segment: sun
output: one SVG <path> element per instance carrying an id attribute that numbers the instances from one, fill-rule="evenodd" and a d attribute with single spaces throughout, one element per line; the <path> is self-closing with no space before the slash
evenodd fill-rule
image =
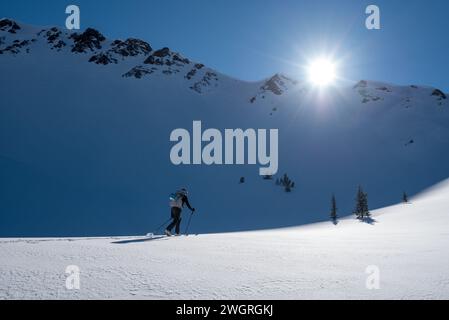
<path id="1" fill-rule="evenodd" d="M 329 85 L 333 83 L 336 77 L 336 67 L 334 62 L 329 59 L 324 58 L 320 58 L 311 62 L 307 68 L 308 77 L 310 82 L 318 86 L 325 86 Z"/>

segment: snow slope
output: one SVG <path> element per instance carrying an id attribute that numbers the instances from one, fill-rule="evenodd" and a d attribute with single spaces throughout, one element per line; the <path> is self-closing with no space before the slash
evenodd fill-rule
<path id="1" fill-rule="evenodd" d="M 0 298 L 31 299 L 129 298 L 138 299 L 399 299 L 449 299 L 449 202 L 449 180 L 412 199 L 411 203 L 397 205 L 373 211 L 375 223 L 371 224 L 363 223 L 351 218 L 341 220 L 339 224 L 321 223 L 292 228 L 249 232 L 192 235 L 187 237 L 157 238 L 133 237 L 16 239 L 4 238 L 0 240 Z M 66 265 L 77 265 L 80 269 L 80 290 L 65 289 Z M 365 268 L 375 265 L 380 269 L 380 289 L 368 290 L 365 285 L 368 275 Z"/>
<path id="2" fill-rule="evenodd" d="M 250 83 L 231 78 L 168 49 L 152 48 L 150 43 L 137 39 L 111 40 L 92 28 L 76 33 L 54 27 L 36 27 L 2 18 L 0 27 L 0 237 L 85 236 L 146 234 L 168 217 L 168 194 L 181 187 L 188 186 L 192 203 L 197 209 L 198 217 L 192 225 L 192 232 L 242 231 L 291 226 L 327 220 L 331 195 L 335 193 L 341 215 L 351 214 L 354 204 L 354 195 L 360 183 L 368 193 L 370 208 L 379 208 L 399 202 L 404 191 L 411 195 L 449 177 L 449 98 L 438 89 L 422 86 L 400 86 L 370 81 L 363 81 L 318 92 L 305 83 L 277 75 L 263 81 Z M 171 130 L 178 128 L 191 130 L 192 120 L 201 120 L 204 128 L 256 128 L 279 128 L 279 170 L 275 179 L 287 172 L 296 185 L 292 193 L 287 194 L 271 180 L 263 180 L 258 174 L 258 166 L 174 166 L 169 160 Z M 238 184 L 243 175 L 246 183 Z"/>

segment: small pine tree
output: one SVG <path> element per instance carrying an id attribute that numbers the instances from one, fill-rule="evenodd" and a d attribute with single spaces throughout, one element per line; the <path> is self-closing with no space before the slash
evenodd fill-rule
<path id="1" fill-rule="evenodd" d="M 404 203 L 408 203 L 408 194 L 407 196 L 406 192 L 403 193 L 403 198 L 402 198 Z"/>
<path id="2" fill-rule="evenodd" d="M 331 210 L 330 217 L 334 224 L 338 223 L 337 222 L 337 217 L 338 219 L 337 212 L 337 208 L 335 195 L 333 193 L 331 200 Z"/>
<path id="3" fill-rule="evenodd" d="M 370 214 L 368 206 L 368 200 L 367 193 L 364 192 L 361 186 L 359 186 L 356 197 L 356 206 L 354 210 L 354 213 L 358 219 L 363 220 L 370 217 Z"/>
<path id="4" fill-rule="evenodd" d="M 364 213 L 363 218 L 370 218 L 371 216 L 369 209 L 368 202 L 368 194 L 366 193 L 364 193 Z"/>
<path id="5" fill-rule="evenodd" d="M 243 177 L 241 177 L 239 181 L 240 185 L 241 184 L 245 182 L 245 178 Z"/>
<path id="6" fill-rule="evenodd" d="M 354 210 L 354 214 L 355 214 L 357 219 L 359 219 L 361 218 L 362 208 L 362 190 L 360 185 L 356 195 L 355 202 L 356 200 L 356 205 Z"/>
<path id="7" fill-rule="evenodd" d="M 288 174 L 284 174 L 284 175 L 279 181 L 281 186 L 283 186 L 286 192 L 291 192 L 292 188 L 294 188 L 295 184 L 294 183 L 287 175 Z"/>

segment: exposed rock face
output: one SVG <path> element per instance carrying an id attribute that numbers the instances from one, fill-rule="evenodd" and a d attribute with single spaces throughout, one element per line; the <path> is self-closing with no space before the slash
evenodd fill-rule
<path id="1" fill-rule="evenodd" d="M 164 48 L 157 50 L 153 53 L 153 56 L 156 57 L 164 57 L 169 55 L 170 53 L 170 51 L 168 47 L 164 47 Z"/>
<path id="2" fill-rule="evenodd" d="M 120 40 L 116 40 L 112 43 L 110 51 L 111 51 L 123 57 L 132 56 L 136 56 L 140 54 L 144 54 L 145 55 L 149 54 L 152 50 L 151 46 L 146 42 L 139 39 L 129 38 L 124 41 Z"/>
<path id="3" fill-rule="evenodd" d="M 144 64 L 158 65 L 162 66 L 163 65 L 170 66 L 174 65 L 178 66 L 182 66 L 190 63 L 189 59 L 185 58 L 183 58 L 180 54 L 171 52 L 168 47 L 164 47 L 164 48 L 154 51 L 144 62 Z"/>
<path id="4" fill-rule="evenodd" d="M 89 60 L 89 62 L 93 62 L 99 64 L 106 65 L 112 63 L 117 64 L 119 59 L 123 59 L 126 57 L 130 57 L 140 55 L 147 55 L 151 52 L 152 48 L 148 43 L 138 39 L 130 38 L 124 41 L 120 40 L 116 40 L 111 43 L 111 48 L 103 52 L 93 55 Z"/>
<path id="5" fill-rule="evenodd" d="M 138 79 L 142 78 L 145 75 L 151 74 L 155 72 L 158 69 L 154 67 L 150 68 L 142 66 L 136 66 L 126 73 L 121 76 L 124 77 L 134 77 Z"/>
<path id="6" fill-rule="evenodd" d="M 185 78 L 189 80 L 195 75 L 197 70 L 194 68 L 190 70 L 185 76 Z"/>
<path id="7" fill-rule="evenodd" d="M 0 22 L 0 31 L 5 31 L 13 34 L 17 33 L 15 32 L 21 29 L 21 28 L 16 22 L 8 19 L 1 19 Z"/>
<path id="8" fill-rule="evenodd" d="M 46 37 L 49 44 L 52 44 L 52 48 L 60 49 L 66 46 L 66 43 L 61 39 L 61 35 L 62 33 L 58 28 L 54 27 L 45 32 L 45 37 Z M 46 30 L 42 30 L 41 32 L 42 32 Z"/>
<path id="9" fill-rule="evenodd" d="M 69 37 L 74 40 L 74 44 L 72 48 L 72 52 L 80 53 L 84 53 L 88 51 L 93 51 L 96 49 L 101 49 L 101 42 L 105 41 L 105 37 L 101 33 L 96 30 L 91 28 L 87 28 L 83 33 L 79 34 L 75 33 Z"/>
<path id="10" fill-rule="evenodd" d="M 12 44 L 0 50 L 0 54 L 8 53 L 17 54 L 21 52 L 20 48 L 21 49 L 29 45 L 30 44 L 30 40 L 24 40 L 20 41 L 18 40 L 14 40 Z M 25 50 L 28 52 L 28 49 Z"/>
<path id="11" fill-rule="evenodd" d="M 205 66 L 202 64 L 198 64 L 198 63 L 193 66 L 195 67 L 191 69 L 185 76 L 185 78 L 189 80 L 193 78 L 191 77 L 194 77 L 198 69 L 199 70 L 201 69 Z"/>
<path id="12" fill-rule="evenodd" d="M 292 86 L 296 86 L 298 82 L 287 77 L 281 74 L 276 74 L 264 82 L 257 94 L 249 99 L 250 103 L 254 103 L 259 97 L 264 100 L 267 94 L 273 94 L 277 96 L 281 95 L 285 92 L 289 90 Z"/>
<path id="13" fill-rule="evenodd" d="M 270 91 L 276 95 L 280 95 L 285 91 L 287 90 L 286 82 L 289 82 L 295 84 L 297 82 L 290 79 L 283 75 L 275 74 L 275 75 L 265 82 L 265 84 L 260 88 L 264 91 Z"/>
<path id="14" fill-rule="evenodd" d="M 35 41 L 35 39 L 18 39 L 10 40 L 6 35 L 0 37 L 0 46 L 5 46 L 0 48 L 0 55 L 8 53 L 13 54 L 17 54 L 23 51 L 22 49 L 25 49 L 25 52 L 29 52 L 29 47 L 30 43 Z M 15 21 L 8 19 L 0 19 L 0 35 L 7 32 L 15 35 L 17 31 L 22 29 Z"/>
<path id="15" fill-rule="evenodd" d="M 441 90 L 437 89 L 434 89 L 431 95 L 434 96 L 438 97 L 438 101 L 439 100 L 447 99 L 446 93 L 445 95 Z"/>
<path id="16" fill-rule="evenodd" d="M 189 65 L 190 63 L 189 59 L 183 57 L 178 53 L 173 52 L 169 50 L 169 48 L 165 47 L 151 53 L 143 62 L 144 65 L 140 65 L 133 68 L 122 76 L 127 77 L 133 77 L 140 78 L 146 75 L 152 74 L 156 71 L 160 71 L 162 74 L 169 75 L 181 72 L 185 66 Z M 145 50 L 144 53 L 148 54 L 152 50 L 148 51 Z M 191 76 L 195 75 L 193 73 Z"/>
<path id="17" fill-rule="evenodd" d="M 93 55 L 89 60 L 89 62 L 93 62 L 97 64 L 108 65 L 106 64 L 112 63 L 116 64 L 118 62 L 117 59 L 110 55 L 112 54 L 108 53 L 98 53 L 100 54 Z"/>
<path id="18" fill-rule="evenodd" d="M 0 22 L 0 55 L 7 53 L 16 54 L 21 53 L 24 49 L 29 52 L 29 45 L 33 42 L 42 40 L 47 43 L 49 49 L 60 51 L 65 47 L 70 47 L 70 52 L 77 53 L 91 53 L 88 59 L 89 62 L 101 65 L 116 64 L 128 57 L 144 56 L 137 65 L 131 66 L 130 70 L 121 76 L 127 78 L 132 77 L 139 79 L 155 73 L 168 76 L 179 73 L 189 81 L 188 88 L 200 94 L 210 88 L 218 86 L 218 78 L 217 74 L 200 63 L 194 64 L 188 59 L 166 47 L 154 51 L 148 42 L 133 38 L 124 40 L 115 40 L 111 42 L 107 42 L 105 37 L 98 31 L 92 28 L 88 28 L 82 33 L 74 33 L 55 27 L 42 29 L 36 33 L 37 38 L 23 39 L 10 39 L 6 36 L 6 32 L 14 33 L 22 28 L 16 22 L 4 18 Z"/>
<path id="19" fill-rule="evenodd" d="M 207 71 L 201 79 L 193 84 L 193 85 L 189 88 L 199 93 L 201 93 L 207 88 L 213 86 L 218 86 L 218 77 L 216 73 L 209 71 Z"/>
<path id="20" fill-rule="evenodd" d="M 180 55 L 177 53 L 176 53 L 172 55 L 173 61 L 175 61 L 175 63 L 189 64 L 190 62 L 190 60 L 186 58 L 184 58 Z"/>

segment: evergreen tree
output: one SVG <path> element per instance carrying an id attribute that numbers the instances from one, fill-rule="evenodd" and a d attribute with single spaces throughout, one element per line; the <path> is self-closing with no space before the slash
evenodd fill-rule
<path id="1" fill-rule="evenodd" d="M 367 193 L 363 193 L 363 220 L 364 218 L 368 218 L 370 217 L 370 213 L 368 205 L 368 195 Z"/>
<path id="2" fill-rule="evenodd" d="M 337 217 L 338 219 L 337 212 L 336 199 L 334 194 L 332 195 L 331 204 L 331 211 L 330 215 L 331 219 L 335 225 L 337 222 Z"/>
<path id="3" fill-rule="evenodd" d="M 354 213 L 358 219 L 362 220 L 370 217 L 370 214 L 368 206 L 368 202 L 367 193 L 364 192 L 361 186 L 359 186 L 356 197 L 356 206 L 354 210 Z"/>
<path id="4" fill-rule="evenodd" d="M 361 188 L 361 186 L 359 186 L 356 196 L 355 200 L 356 202 L 355 208 L 353 213 L 355 214 L 357 219 L 361 219 L 362 209 L 362 205 L 363 199 L 362 201 L 363 195 L 362 197 L 363 192 Z"/>
<path id="5" fill-rule="evenodd" d="M 241 177 L 239 181 L 240 185 L 241 184 L 245 182 L 245 178 L 243 177 Z"/>
<path id="6" fill-rule="evenodd" d="M 405 191 L 403 194 L 403 201 L 404 203 L 408 203 L 408 196 Z"/>
<path id="7" fill-rule="evenodd" d="M 281 179 L 279 181 L 281 186 L 283 186 L 285 191 L 287 192 L 291 192 L 292 188 L 294 188 L 295 184 L 287 175 L 286 172 Z"/>

